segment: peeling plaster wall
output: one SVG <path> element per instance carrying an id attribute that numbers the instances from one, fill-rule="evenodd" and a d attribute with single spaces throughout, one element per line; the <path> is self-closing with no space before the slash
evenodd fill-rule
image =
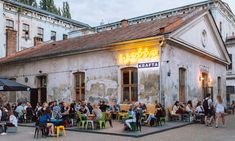
<path id="1" fill-rule="evenodd" d="M 160 77 L 159 68 L 147 68 L 143 69 L 138 69 L 139 88 L 139 97 L 138 97 L 140 102 L 149 103 L 153 103 L 157 100 L 158 102 L 159 98 L 160 82 Z"/>
<path id="2" fill-rule="evenodd" d="M 9 65 L 2 67 L 0 71 L 1 76 L 11 78 L 16 78 L 17 82 L 27 85 L 33 88 L 37 88 L 37 76 L 43 75 L 47 75 L 47 100 L 50 101 L 54 100 L 61 101 L 65 101 L 69 102 L 73 100 L 74 94 L 74 73 L 79 71 L 81 72 L 85 72 L 86 78 L 85 77 L 86 93 L 86 99 L 92 102 L 99 100 L 101 98 L 106 98 L 107 100 L 118 99 L 118 71 L 119 67 L 117 65 L 116 56 L 115 52 L 107 51 L 91 53 L 70 56 L 50 59 L 32 62 Z M 30 95 L 22 92 L 18 92 L 17 99 L 25 99 L 29 101 Z M 27 83 L 24 81 L 27 76 L 28 81 Z M 43 73 L 39 73 L 40 70 Z"/>
<path id="3" fill-rule="evenodd" d="M 202 65 L 207 67 L 209 68 L 208 77 L 213 81 L 208 84 L 213 87 L 213 89 L 214 101 L 218 93 L 217 78 L 217 77 L 221 77 L 221 93 L 225 102 L 226 94 L 226 89 L 225 91 L 226 85 L 226 66 L 220 64 L 216 62 L 209 60 L 204 57 L 200 57 L 196 55 L 179 48 L 172 45 L 167 44 L 163 49 L 162 52 L 162 75 L 161 73 L 162 81 L 162 93 L 164 96 L 165 100 L 165 104 L 167 107 L 173 105 L 175 101 L 179 99 L 179 68 L 182 67 L 186 69 L 186 100 L 192 100 L 194 105 L 196 104 L 198 100 L 202 100 L 203 99 L 202 94 L 202 84 L 200 80 L 199 79 L 201 72 L 200 66 Z M 168 76 L 168 73 L 170 73 L 170 76 Z"/>

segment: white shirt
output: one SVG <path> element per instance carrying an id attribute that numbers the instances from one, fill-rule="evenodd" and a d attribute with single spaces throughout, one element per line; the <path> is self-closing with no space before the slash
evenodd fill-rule
<path id="1" fill-rule="evenodd" d="M 11 124 L 12 123 L 16 128 L 18 125 L 17 118 L 13 115 L 11 115 L 9 120 Z"/>
<path id="2" fill-rule="evenodd" d="M 202 110 L 204 110 L 202 106 L 197 106 L 196 108 L 196 112 L 199 113 L 205 112 Z"/>
<path id="3" fill-rule="evenodd" d="M 224 113 L 224 109 L 225 109 L 224 105 L 217 102 L 216 101 L 215 108 L 216 113 Z"/>
<path id="4" fill-rule="evenodd" d="M 172 114 L 176 114 L 176 112 L 177 112 L 179 108 L 175 105 L 173 107 Z"/>

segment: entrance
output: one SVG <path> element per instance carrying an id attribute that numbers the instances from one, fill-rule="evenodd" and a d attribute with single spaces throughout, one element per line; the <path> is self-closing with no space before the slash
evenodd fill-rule
<path id="1" fill-rule="evenodd" d="M 35 109 L 37 105 L 38 101 L 38 89 L 31 89 L 30 92 L 30 102 L 32 106 L 33 109 Z"/>
<path id="2" fill-rule="evenodd" d="M 38 93 L 38 102 L 41 103 L 47 102 L 47 76 L 38 76 L 37 79 Z"/>
<path id="3" fill-rule="evenodd" d="M 179 68 L 179 101 L 182 102 L 186 102 L 186 69 L 184 68 Z"/>

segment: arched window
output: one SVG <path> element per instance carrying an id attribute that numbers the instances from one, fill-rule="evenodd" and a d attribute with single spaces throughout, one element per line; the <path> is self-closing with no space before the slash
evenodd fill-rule
<path id="1" fill-rule="evenodd" d="M 129 67 L 131 68 L 125 68 L 121 70 L 122 78 L 122 100 L 125 102 L 131 102 L 138 101 L 138 75 L 137 68 Z"/>

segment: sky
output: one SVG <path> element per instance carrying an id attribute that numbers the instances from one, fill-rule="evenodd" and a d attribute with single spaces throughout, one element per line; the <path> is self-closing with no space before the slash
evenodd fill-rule
<path id="1" fill-rule="evenodd" d="M 177 7 L 186 5 L 198 2 L 204 1 L 206 0 L 67 0 L 69 2 L 72 16 L 73 19 L 86 23 L 92 26 L 97 26 L 102 22 L 106 23 L 105 24 L 121 20 L 152 13 Z M 234 12 L 235 14 L 235 0 L 222 0 L 227 3 L 228 3 L 230 7 Z M 62 2 L 66 0 L 55 0 L 54 0 L 57 6 L 62 6 Z"/>

